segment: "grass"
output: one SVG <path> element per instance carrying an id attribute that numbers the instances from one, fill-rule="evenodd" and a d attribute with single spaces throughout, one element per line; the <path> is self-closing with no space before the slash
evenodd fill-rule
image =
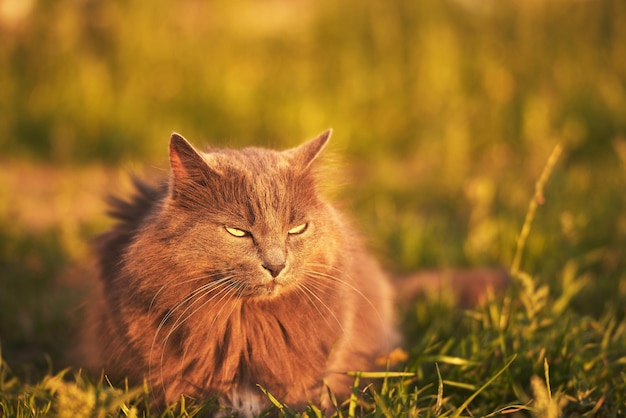
<path id="1" fill-rule="evenodd" d="M 22 14 L 11 10 L 12 1 L 0 7 L 0 197 L 0 416 L 141 416 L 150 399 L 146 388 L 112 387 L 103 377 L 83 375 L 69 360 L 86 290 L 90 287 L 90 239 L 109 225 L 101 197 L 108 192 L 128 190 L 127 172 L 165 171 L 168 133 L 176 129 L 197 144 L 290 146 L 333 126 L 330 150 L 340 162 L 333 197 L 353 216 L 384 266 L 395 274 L 450 267 L 505 266 L 514 276 L 508 289 L 470 310 L 461 310 L 449 299 L 426 295 L 400 309 L 407 357 L 365 391 L 356 391 L 338 416 L 583 416 L 618 417 L 626 415 L 626 119 L 626 6 L 621 0 L 472 2 L 467 0 L 282 2 L 154 0 L 149 8 L 140 3 L 114 0 L 106 2 L 23 2 Z M 164 416 L 200 416 L 215 405 L 186 399 L 166 412 Z M 293 417 L 298 413 L 274 398 L 274 412 Z M 561 143 L 561 155 L 550 154 Z"/>
<path id="2" fill-rule="evenodd" d="M 558 145 L 538 181 L 518 241 L 511 269 L 513 283 L 504 295 L 493 296 L 475 309 L 462 311 L 440 299 L 420 299 L 405 315 L 404 330 L 411 343 L 407 345 L 408 359 L 394 367 L 400 371 L 379 372 L 355 371 L 347 373 L 354 377 L 354 395 L 343 405 L 337 405 L 337 417 L 370 416 L 496 416 L 504 414 L 550 417 L 567 416 L 622 416 L 626 411 L 626 323 L 610 311 L 598 318 L 577 313 L 570 304 L 586 285 L 575 261 L 570 261 L 561 272 L 563 293 L 552 293 L 548 286 L 520 269 L 522 253 L 540 204 L 544 202 L 544 188 L 562 150 Z M 54 373 L 51 368 L 42 376 L 21 379 L 3 360 L 0 370 L 0 416 L 14 417 L 61 416 L 143 416 L 149 407 L 149 388 L 114 388 L 103 377 L 94 381 L 80 372 L 67 369 Z M 215 407 L 212 401 L 198 403 L 188 399 L 182 399 L 161 415 L 179 417 L 199 416 Z M 265 391 L 280 416 L 324 416 L 316 407 L 311 406 L 305 411 L 294 411 Z M 360 390 L 359 381 L 364 378 L 378 380 L 379 384 Z"/>

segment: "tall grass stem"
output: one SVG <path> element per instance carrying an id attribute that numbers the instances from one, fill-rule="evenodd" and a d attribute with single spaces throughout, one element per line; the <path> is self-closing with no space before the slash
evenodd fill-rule
<path id="1" fill-rule="evenodd" d="M 545 203 L 544 190 L 546 184 L 551 175 L 553 170 L 563 151 L 564 147 L 561 143 L 557 143 L 549 157 L 539 179 L 535 185 L 535 192 L 529 204 L 524 223 L 517 240 L 515 253 L 510 270 L 511 275 L 515 277 L 519 275 L 522 256 L 534 219 L 538 206 Z"/>

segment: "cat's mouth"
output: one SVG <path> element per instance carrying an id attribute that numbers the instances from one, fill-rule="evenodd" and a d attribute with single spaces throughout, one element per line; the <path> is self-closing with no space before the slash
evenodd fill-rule
<path id="1" fill-rule="evenodd" d="M 254 296 L 261 297 L 267 297 L 271 298 L 280 295 L 285 286 L 285 284 L 275 279 L 271 279 L 260 284 L 254 287 L 253 292 Z"/>
<path id="2" fill-rule="evenodd" d="M 279 283 L 277 280 L 273 279 L 266 282 L 261 285 L 259 290 L 260 290 L 263 296 L 274 296 L 280 293 L 281 289 L 283 288 L 283 284 Z"/>
<path id="3" fill-rule="evenodd" d="M 291 288 L 291 281 L 289 275 L 281 274 L 280 276 L 275 278 L 268 275 L 264 275 L 261 277 L 250 278 L 248 281 L 242 296 L 250 297 L 271 298 L 284 294 L 286 290 Z"/>

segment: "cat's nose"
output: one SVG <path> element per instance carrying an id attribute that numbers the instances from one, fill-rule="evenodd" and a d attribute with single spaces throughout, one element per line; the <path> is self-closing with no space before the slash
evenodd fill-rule
<path id="1" fill-rule="evenodd" d="M 271 264 L 267 263 L 269 264 L 263 264 L 264 268 L 269 271 L 273 278 L 276 278 L 285 267 L 285 263 L 277 264 Z"/>

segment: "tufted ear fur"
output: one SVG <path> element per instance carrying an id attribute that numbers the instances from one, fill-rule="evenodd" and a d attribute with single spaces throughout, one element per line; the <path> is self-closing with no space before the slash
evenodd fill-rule
<path id="1" fill-rule="evenodd" d="M 332 133 L 332 129 L 329 129 L 324 132 L 315 138 L 306 142 L 298 147 L 285 151 L 289 155 L 294 165 L 300 166 L 303 171 L 307 170 L 319 156 L 326 145 Z"/>

